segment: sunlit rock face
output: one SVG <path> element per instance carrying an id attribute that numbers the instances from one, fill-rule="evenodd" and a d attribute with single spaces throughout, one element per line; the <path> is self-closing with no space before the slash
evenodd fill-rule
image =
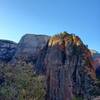
<path id="1" fill-rule="evenodd" d="M 15 53 L 16 52 L 17 44 L 14 42 L 6 40 L 0 40 L 0 61 L 7 62 L 11 60 Z"/>
<path id="2" fill-rule="evenodd" d="M 94 91 L 94 81 L 96 77 L 95 72 L 95 70 L 93 66 L 93 63 L 90 51 L 87 48 L 82 42 L 79 37 L 74 35 L 70 35 L 66 33 L 64 33 L 59 36 L 56 36 L 50 39 L 48 45 L 47 53 L 45 59 L 46 74 L 47 82 L 47 91 L 46 100 L 73 100 L 73 98 L 78 97 L 83 98 L 83 100 L 92 100 L 92 91 Z"/>

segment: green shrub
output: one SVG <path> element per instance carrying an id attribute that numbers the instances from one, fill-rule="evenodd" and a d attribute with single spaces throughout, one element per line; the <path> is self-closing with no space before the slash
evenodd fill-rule
<path id="1" fill-rule="evenodd" d="M 33 72 L 34 74 L 33 70 L 33 66 L 30 64 L 26 64 L 24 61 L 24 64 L 20 63 L 13 67 L 10 65 L 1 65 L 3 66 L 2 68 L 0 64 L 1 71 L 0 69 L 0 75 L 3 71 L 3 75 L 5 79 L 4 83 L 3 83 L 1 87 L 0 85 L 0 100 L 13 100 L 11 99 L 16 100 L 44 100 L 45 92 L 45 77 L 41 75 L 42 76 L 34 75 Z"/>

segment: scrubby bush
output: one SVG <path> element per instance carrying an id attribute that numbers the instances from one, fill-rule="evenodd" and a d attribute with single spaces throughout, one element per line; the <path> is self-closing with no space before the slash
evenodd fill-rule
<path id="1" fill-rule="evenodd" d="M 45 77 L 41 75 L 42 76 L 38 75 L 40 76 L 34 74 L 33 70 L 33 66 L 30 64 L 26 64 L 25 62 L 21 64 L 19 63 L 14 66 L 3 64 L 4 65 L 0 65 L 0 74 L 4 74 L 0 76 L 3 76 L 4 78 L 4 80 L 2 84 L 0 84 L 0 100 L 44 100 L 45 92 Z"/>
<path id="2" fill-rule="evenodd" d="M 69 33 L 64 31 L 65 32 L 61 32 L 53 36 L 55 37 L 64 38 L 66 36 L 70 36 L 70 34 Z"/>

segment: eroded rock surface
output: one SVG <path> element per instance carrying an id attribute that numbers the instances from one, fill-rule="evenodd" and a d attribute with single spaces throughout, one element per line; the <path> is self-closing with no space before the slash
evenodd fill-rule
<path id="1" fill-rule="evenodd" d="M 7 62 L 11 60 L 14 55 L 16 51 L 17 45 L 17 43 L 11 41 L 5 40 L 0 40 L 0 61 Z"/>
<path id="2" fill-rule="evenodd" d="M 16 53 L 14 58 L 16 61 L 19 60 L 24 60 L 28 62 L 33 61 L 31 62 L 35 63 L 37 58 L 38 57 L 40 52 L 47 44 L 48 40 L 50 37 L 45 35 L 37 35 L 31 34 L 27 34 L 23 36 L 20 41 L 18 45 Z"/>
<path id="3" fill-rule="evenodd" d="M 93 93 L 95 84 L 94 81 L 96 77 L 95 74 L 95 70 L 92 64 L 92 59 L 90 51 L 87 48 L 82 42 L 79 37 L 67 34 L 62 37 L 62 35 L 60 36 L 56 36 L 50 39 L 48 46 L 49 45 L 45 59 L 46 72 L 47 84 L 47 91 L 46 100 L 73 100 L 73 98 L 78 97 L 80 97 L 80 99 L 87 100 L 92 100 Z"/>

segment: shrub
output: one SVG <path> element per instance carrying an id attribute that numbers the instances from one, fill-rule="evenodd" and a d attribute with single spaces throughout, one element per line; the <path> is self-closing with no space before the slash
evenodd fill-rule
<path id="1" fill-rule="evenodd" d="M 33 74 L 33 66 L 30 64 L 26 64 L 24 61 L 24 64 L 18 63 L 20 64 L 16 64 L 13 68 L 11 65 L 5 65 L 4 63 L 4 66 L 2 65 L 3 66 L 2 69 L 0 64 L 1 71 L 0 72 L 2 72 L 5 74 L 3 75 L 5 78 L 5 80 L 3 84 L 1 85 L 0 86 L 0 100 L 13 100 L 11 99 L 16 100 L 44 100 L 45 92 L 45 77 L 41 75 L 42 76 L 40 76 Z"/>

